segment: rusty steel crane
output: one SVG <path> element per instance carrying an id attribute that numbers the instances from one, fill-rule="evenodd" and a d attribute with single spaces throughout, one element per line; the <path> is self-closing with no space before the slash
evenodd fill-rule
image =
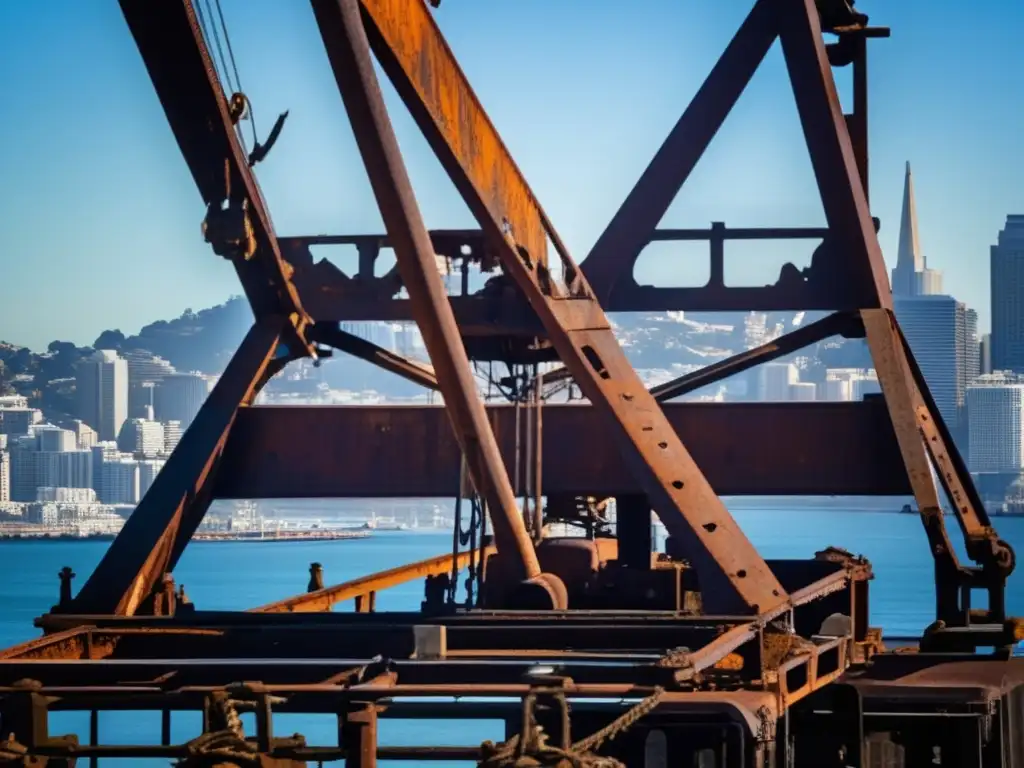
<path id="1" fill-rule="evenodd" d="M 311 0 L 312 8 L 387 230 L 386 234 L 278 237 L 252 170 L 281 134 L 282 118 L 264 144 L 246 149 L 236 130 L 249 105 L 245 94 L 224 92 L 192 0 L 120 0 L 121 8 L 206 207 L 205 239 L 236 268 L 256 321 L 149 492 L 77 595 L 65 569 L 58 606 L 38 620 L 43 637 L 5 651 L 0 666 L 0 715 L 10 736 L 0 748 L 0 762 L 152 756 L 199 764 L 287 766 L 339 759 L 366 768 L 380 759 L 466 759 L 484 765 L 910 766 L 939 755 L 944 765 L 1002 766 L 1024 754 L 1019 718 L 1024 670 L 1009 651 L 1024 634 L 1021 623 L 1006 614 L 1005 584 L 1014 566 L 1013 548 L 998 538 L 893 315 L 891 293 L 868 202 L 867 41 L 889 35 L 843 1 L 759 0 L 587 257 L 574 261 L 474 94 L 424 0 Z M 473 526 L 470 547 L 328 587 L 315 566 L 307 593 L 244 612 L 204 611 L 175 590 L 172 571 L 213 499 L 355 496 L 469 497 Z M 660 220 L 776 39 L 780 41 L 827 220 L 826 228 L 659 230 Z M 839 548 L 825 547 L 810 560 L 765 561 L 719 500 L 722 494 L 914 495 L 935 562 L 936 622 L 892 651 L 868 621 L 870 563 Z M 604 312 L 827 309 L 829 315 L 781 338 L 648 391 L 626 359 Z M 672 403 L 675 397 L 834 336 L 866 339 L 883 396 L 850 403 Z M 293 360 L 325 357 L 333 347 L 443 393 L 445 407 L 254 407 L 260 387 Z M 427 230 L 372 67 L 375 56 L 478 222 L 479 231 Z M 48 711 L 126 709 L 163 711 L 162 743 L 124 747 L 48 734 Z M 794 238 L 819 242 L 807 270 L 787 265 L 774 286 L 730 287 L 723 278 L 726 242 Z M 378 718 L 503 719 L 504 742 L 442 747 L 391 747 L 377 744 Z M 707 241 L 711 276 L 702 288 L 639 286 L 632 272 L 642 250 L 654 241 Z M 422 332 L 432 365 L 424 366 L 342 332 L 341 321 L 413 320 Z M 339 717 L 339 740 L 322 746 L 274 735 L 274 712 L 329 712 Z M 437 269 L 436 256 L 495 273 L 483 291 L 448 296 Z M 512 405 L 484 404 L 470 366 L 481 360 L 508 364 Z M 377 612 L 376 593 L 412 579 L 425 580 L 424 602 L 418 613 Z M 312 259 L 311 245 L 349 243 L 360 253 L 357 275 Z M 204 734 L 183 745 L 170 742 L 171 711 L 202 710 Z M 941 513 L 940 491 L 951 501 L 972 565 L 959 562 Z M 551 383 L 572 381 L 590 405 L 542 404 Z M 842 113 L 831 70 L 853 69 L 853 111 Z M 558 538 L 545 532 L 551 519 L 586 520 L 591 536 Z M 614 537 L 591 535 L 607 498 L 618 506 Z M 671 534 L 664 554 L 651 551 L 651 509 Z M 393 248 L 397 266 L 381 276 L 374 269 L 382 248 Z M 256 733 L 246 737 L 237 714 L 256 711 Z M 468 566 L 468 598 L 458 599 L 458 576 Z M 985 609 L 971 608 L 976 591 L 986 592 Z M 329 611 L 354 599 L 355 614 Z"/>

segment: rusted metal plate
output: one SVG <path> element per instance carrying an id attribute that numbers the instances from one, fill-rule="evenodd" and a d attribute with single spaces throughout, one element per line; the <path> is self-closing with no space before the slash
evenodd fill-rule
<path id="1" fill-rule="evenodd" d="M 438 407 L 383 406 L 379 407 L 256 407 L 243 410 L 235 424 L 218 479 L 216 494 L 223 498 L 352 497 L 452 497 L 458 488 L 459 453 L 443 410 Z M 725 495 L 817 494 L 884 495 L 907 494 L 911 491 L 883 401 L 873 400 L 858 403 L 752 404 L 667 404 L 662 407 L 671 425 L 693 448 L 694 458 L 718 493 Z M 641 490 L 613 445 L 604 436 L 603 422 L 594 408 L 583 405 L 548 405 L 544 415 L 543 477 L 546 493 L 581 493 L 618 495 Z M 513 463 L 515 417 L 513 407 L 493 405 L 487 409 L 508 467 Z"/>

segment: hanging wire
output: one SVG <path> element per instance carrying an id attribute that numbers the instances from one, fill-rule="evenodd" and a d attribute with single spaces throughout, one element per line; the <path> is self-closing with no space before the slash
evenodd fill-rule
<path id="1" fill-rule="evenodd" d="M 233 51 L 233 47 L 231 43 L 230 36 L 224 17 L 220 0 L 215 0 L 215 3 L 222 30 L 224 35 L 225 43 L 235 79 L 235 91 L 244 94 L 236 61 Z M 251 101 L 246 96 L 246 102 L 249 120 L 252 134 L 254 148 L 258 143 L 257 132 L 255 122 L 253 108 Z"/>
<path id="2" fill-rule="evenodd" d="M 214 5 L 208 0 L 192 0 L 201 30 L 208 47 L 216 51 L 215 57 L 211 51 L 215 72 L 225 90 L 231 94 L 238 93 L 245 97 L 246 113 L 244 119 L 248 120 L 251 128 L 253 147 L 258 146 L 258 141 L 253 106 L 243 89 L 238 68 L 220 0 L 215 0 Z M 236 124 L 235 129 L 239 139 L 248 155 L 249 149 L 241 125 Z M 216 17 L 213 13 L 216 6 Z M 221 39 L 223 33 L 223 44 Z"/>

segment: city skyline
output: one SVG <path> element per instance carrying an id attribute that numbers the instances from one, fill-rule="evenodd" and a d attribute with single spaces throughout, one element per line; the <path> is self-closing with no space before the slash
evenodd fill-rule
<path id="1" fill-rule="evenodd" d="M 0 57 L 11 66 L 30 55 L 41 55 L 47 65 L 29 69 L 7 88 L 8 101 L 21 117 L 0 127 L 6 145 L 20 148 L 0 161 L 7 183 L 0 246 L 17 256 L 0 292 L 2 338 L 38 350 L 56 338 L 86 344 L 108 327 L 131 331 L 154 320 L 177 316 L 186 307 L 210 306 L 237 292 L 231 267 L 213 256 L 198 234 L 202 207 L 116 4 L 55 3 L 45 7 L 9 4 L 0 10 L 7 27 L 20 31 Z M 576 258 L 582 259 L 707 72 L 748 5 L 695 2 L 683 9 L 653 0 L 623 15 L 620 6 L 543 9 L 535 2 L 497 2 L 436 15 L 472 82 Z M 946 290 L 979 311 L 981 331 L 989 329 L 987 252 L 1003 221 L 1024 202 L 1024 181 L 1004 159 L 1019 152 L 1018 124 L 1023 106 L 1008 98 L 1022 54 L 1011 38 L 1024 12 L 1018 3 L 994 2 L 979 9 L 956 4 L 910 2 L 896 6 L 865 0 L 863 9 L 900 39 L 872 43 L 872 199 L 889 268 L 896 260 L 903 163 L 912 161 L 918 183 L 921 234 L 932 266 L 945 272 Z M 264 136 L 278 111 L 292 110 L 281 139 L 258 172 L 281 233 L 381 231 L 380 221 L 333 83 L 317 51 L 315 26 L 306 8 L 282 4 L 251 15 L 238 0 L 223 3 L 243 79 Z M 701 226 L 718 219 L 733 225 L 815 225 L 823 218 L 777 48 L 766 62 L 667 217 L 666 224 Z M 433 227 L 466 226 L 469 217 L 411 130 L 411 121 L 387 92 L 426 220 Z M 785 254 L 768 248 L 736 257 L 743 282 L 768 282 Z M 531 41 L 531 55 L 514 66 L 492 54 L 500 38 L 481 29 Z M 958 28 L 958 64 L 937 61 L 932 49 L 952 24 Z M 25 291 L 43 264 L 58 276 L 42 291 Z M 672 279 L 664 267 L 641 261 L 642 279 Z M 606 56 L 605 44 L 614 30 L 619 56 Z M 48 227 L 56 210 L 65 226 Z M 774 186 L 769 200 L 762 194 L 764 182 Z"/>

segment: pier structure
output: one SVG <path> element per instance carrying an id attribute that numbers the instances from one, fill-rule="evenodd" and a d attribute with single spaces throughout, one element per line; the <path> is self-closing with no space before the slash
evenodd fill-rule
<path id="1" fill-rule="evenodd" d="M 297 766 L 333 760 L 364 768 L 380 760 L 466 760 L 482 766 L 963 766 L 1007 766 L 1024 760 L 1022 662 L 1010 657 L 1024 627 L 1006 612 L 1005 587 L 1015 556 L 993 527 L 900 330 L 868 196 L 868 47 L 889 34 L 843 0 L 759 0 L 588 255 L 575 261 L 512 158 L 442 36 L 432 5 L 420 0 L 311 0 L 315 19 L 388 231 L 377 234 L 278 237 L 252 170 L 288 132 L 283 117 L 263 143 L 244 148 L 236 129 L 250 107 L 245 93 L 227 93 L 218 79 L 197 7 L 188 0 L 120 0 L 121 9 L 208 211 L 202 229 L 214 252 L 233 263 L 255 316 L 253 326 L 167 464 L 99 565 L 76 592 L 68 568 L 57 605 L 37 622 L 43 637 L 5 651 L 0 662 L 0 716 L 7 734 L 0 760 L 17 765 L 163 756 L 191 765 Z M 452 552 L 331 587 L 315 563 L 305 593 L 244 612 L 207 611 L 174 588 L 173 570 L 213 498 L 432 496 L 460 497 Z M 774 42 L 780 42 L 825 213 L 825 228 L 659 228 L 659 222 Z M 808 560 L 765 560 L 726 510 L 721 494 L 913 494 L 934 560 L 935 620 L 915 638 L 884 638 L 870 621 L 871 565 L 822 533 L 822 548 Z M 605 312 L 822 310 L 830 314 L 792 333 L 648 391 L 626 359 Z M 883 395 L 852 403 L 674 403 L 674 398 L 833 336 L 866 340 Z M 443 394 L 443 407 L 261 407 L 252 404 L 262 385 L 296 359 L 325 357 L 334 350 L 363 358 Z M 393 85 L 479 224 L 478 231 L 429 230 L 423 220 L 381 93 L 374 58 Z M 807 270 L 787 264 L 773 285 L 734 288 L 725 281 L 726 247 L 734 241 L 805 238 L 815 251 Z M 711 275 L 704 287 L 641 286 L 632 272 L 643 248 L 655 241 L 706 241 Z M 384 718 L 504 721 L 499 743 L 399 746 L 378 744 L 377 725 Z M 432 364 L 418 364 L 340 330 L 347 320 L 408 320 L 419 325 Z M 101 744 L 96 723 L 105 710 L 161 711 L 164 725 L 160 744 Z M 275 713 L 333 713 L 339 737 L 326 745 L 274 730 Z M 507 405 L 485 406 L 472 380 L 471 361 L 505 363 Z M 482 291 L 446 295 L 436 258 L 493 274 Z M 377 612 L 376 593 L 412 579 L 425 583 L 420 611 Z M 47 729 L 50 711 L 92 712 L 89 743 Z M 311 257 L 312 244 L 350 243 L 360 252 L 354 275 Z M 203 733 L 186 744 L 171 743 L 170 719 L 181 709 L 203 712 Z M 571 379 L 586 404 L 544 404 L 552 385 Z M 845 114 L 836 95 L 835 72 L 853 76 L 852 110 Z M 665 553 L 651 551 L 651 509 L 670 534 Z M 553 522 L 579 524 L 583 537 L 546 536 Z M 958 526 L 950 531 L 941 512 L 940 493 L 948 498 Z M 615 498 L 615 530 L 595 524 Z M 382 275 L 375 268 L 385 247 L 397 263 Z M 255 712 L 255 731 L 245 732 L 239 714 Z M 967 560 L 959 558 L 952 537 L 963 537 Z M 331 612 L 351 600 L 355 612 Z"/>

